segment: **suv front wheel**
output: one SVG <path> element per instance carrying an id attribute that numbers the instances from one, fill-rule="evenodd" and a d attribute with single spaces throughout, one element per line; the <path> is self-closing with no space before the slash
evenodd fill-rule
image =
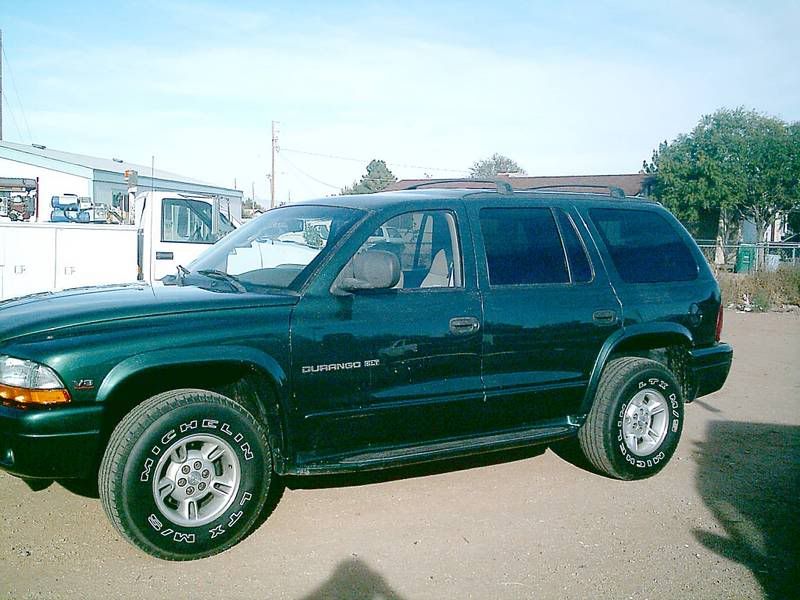
<path id="1" fill-rule="evenodd" d="M 637 357 L 625 357 L 611 360 L 603 371 L 593 405 L 578 437 L 582 452 L 595 468 L 609 476 L 620 479 L 642 479 L 653 475 L 664 467 L 675 451 L 682 431 L 684 408 L 679 386 L 671 372 L 659 362 Z"/>
<path id="2" fill-rule="evenodd" d="M 205 390 L 184 389 L 166 392 L 153 397 L 138 406 L 122 419 L 113 432 L 102 461 L 99 476 L 99 492 L 105 511 L 115 528 L 130 542 L 156 557 L 172 560 L 188 560 L 213 555 L 230 547 L 247 535 L 263 507 L 271 480 L 272 460 L 265 428 L 245 407 L 225 396 Z"/>

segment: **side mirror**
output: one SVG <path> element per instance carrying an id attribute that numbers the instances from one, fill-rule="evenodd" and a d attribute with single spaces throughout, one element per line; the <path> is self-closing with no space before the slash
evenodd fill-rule
<path id="1" fill-rule="evenodd" d="M 333 286 L 334 290 L 345 292 L 354 292 L 362 290 L 391 289 L 397 284 L 400 277 L 400 264 L 397 256 L 390 252 L 369 250 L 355 255 L 342 271 Z"/>

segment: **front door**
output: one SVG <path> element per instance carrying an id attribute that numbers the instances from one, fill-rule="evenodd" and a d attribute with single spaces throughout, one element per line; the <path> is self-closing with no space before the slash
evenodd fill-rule
<path id="1" fill-rule="evenodd" d="M 472 262 L 461 258 L 473 255 L 469 237 L 461 234 L 466 219 L 460 206 L 452 210 L 435 210 L 404 213 L 374 227 L 370 226 L 352 244 L 356 254 L 372 250 L 395 254 L 402 273 L 394 289 L 359 291 L 339 296 L 330 291 L 332 280 L 326 279 L 302 297 L 292 317 L 292 373 L 298 432 L 296 450 L 300 463 L 331 460 L 358 452 L 375 452 L 428 443 L 469 433 L 479 427 L 476 421 L 482 401 L 480 369 L 481 304 Z"/>
<path id="2" fill-rule="evenodd" d="M 145 242 L 143 259 L 149 262 L 149 270 L 145 269 L 145 278 L 154 281 L 175 273 L 177 265 L 186 266 L 220 238 L 234 229 L 231 221 L 221 212 L 217 211 L 218 225 L 217 229 L 213 218 L 214 202 L 212 198 L 162 197 L 158 195 L 150 195 L 149 222 L 150 234 Z M 143 228 L 147 229 L 147 224 L 142 224 Z"/>

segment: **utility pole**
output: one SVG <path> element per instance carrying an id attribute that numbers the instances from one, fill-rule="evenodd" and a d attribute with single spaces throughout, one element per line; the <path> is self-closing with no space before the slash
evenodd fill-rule
<path id="1" fill-rule="evenodd" d="M 277 127 L 276 129 L 277 122 L 273 120 L 272 125 L 271 152 L 271 165 L 270 188 L 270 208 L 275 208 L 275 159 L 278 146 Z"/>
<path id="2" fill-rule="evenodd" d="M 3 139 L 3 134 L 2 127 L 3 123 L 2 112 L 3 87 L 2 82 L 2 58 L 3 54 L 2 49 L 2 30 L 0 30 L 0 141 L 4 140 Z"/>

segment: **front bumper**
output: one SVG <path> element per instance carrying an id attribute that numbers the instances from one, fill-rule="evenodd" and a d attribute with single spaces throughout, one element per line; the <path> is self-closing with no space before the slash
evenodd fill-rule
<path id="1" fill-rule="evenodd" d="M 705 348 L 691 350 L 688 367 L 696 390 L 694 397 L 700 397 L 714 392 L 722 388 L 727 378 L 732 363 L 733 349 L 728 343 L 717 343 L 712 346 Z"/>
<path id="2" fill-rule="evenodd" d="M 0 469 L 21 477 L 50 479 L 88 477 L 96 467 L 99 448 L 102 417 L 102 405 L 60 407 L 49 409 L 21 409 L 0 405 Z"/>

